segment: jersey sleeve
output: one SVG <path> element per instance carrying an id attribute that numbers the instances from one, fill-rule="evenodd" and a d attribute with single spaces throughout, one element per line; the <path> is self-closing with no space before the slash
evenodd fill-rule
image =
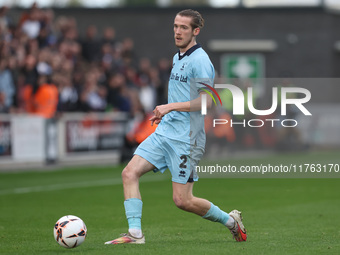
<path id="1" fill-rule="evenodd" d="M 206 88 L 208 87 L 203 84 L 206 84 L 213 87 L 214 82 L 215 72 L 214 68 L 208 56 L 201 56 L 196 59 L 195 60 L 193 64 L 193 77 L 195 80 L 195 82 L 197 89 L 202 88 Z"/>

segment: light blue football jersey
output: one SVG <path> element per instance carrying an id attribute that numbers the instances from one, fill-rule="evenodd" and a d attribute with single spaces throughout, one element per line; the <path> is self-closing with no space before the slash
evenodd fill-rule
<path id="1" fill-rule="evenodd" d="M 168 103 L 179 102 L 187 102 L 199 97 L 199 88 L 207 88 L 204 84 L 198 83 L 201 82 L 213 86 L 215 71 L 213 66 L 206 52 L 201 47 L 199 43 L 194 46 L 184 53 L 184 55 L 180 56 L 179 51 L 173 58 L 173 67 L 170 75 L 168 89 Z M 193 112 L 186 112 L 172 111 L 164 116 L 157 128 L 155 132 L 166 137 L 205 148 L 205 142 L 204 117 L 201 113 L 201 111 Z"/>

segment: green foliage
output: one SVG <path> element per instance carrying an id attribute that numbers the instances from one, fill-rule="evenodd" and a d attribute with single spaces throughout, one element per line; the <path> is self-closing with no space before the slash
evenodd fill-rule
<path id="1" fill-rule="evenodd" d="M 67 4 L 67 7 L 82 7 L 83 5 L 82 1 L 80 0 L 69 0 Z"/>
<path id="2" fill-rule="evenodd" d="M 172 0 L 171 3 L 171 5 L 176 6 L 185 6 L 189 7 L 196 6 L 209 6 L 209 0 L 185 0 L 187 1 L 179 0 Z"/>
<path id="3" fill-rule="evenodd" d="M 124 6 L 129 7 L 136 7 L 134 6 L 139 7 L 144 6 L 148 7 L 153 6 L 157 6 L 157 0 L 125 0 L 124 2 Z"/>

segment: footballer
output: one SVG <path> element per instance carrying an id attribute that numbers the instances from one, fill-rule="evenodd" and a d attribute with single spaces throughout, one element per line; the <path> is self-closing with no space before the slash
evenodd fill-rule
<path id="1" fill-rule="evenodd" d="M 129 228 L 127 233 L 116 239 L 107 242 L 104 244 L 120 244 L 124 243 L 145 244 L 145 239 L 141 226 L 142 208 L 143 204 L 139 188 L 139 180 L 142 175 L 150 171 L 163 172 L 167 169 L 170 170 L 172 178 L 173 200 L 177 207 L 183 210 L 200 216 L 205 219 L 222 224 L 229 229 L 236 241 L 246 241 L 247 237 L 246 230 L 242 222 L 241 212 L 235 210 L 227 213 L 206 199 L 193 196 L 193 186 L 198 177 L 195 169 L 204 152 L 205 144 L 204 117 L 200 112 L 201 108 L 201 88 L 205 88 L 213 85 L 215 73 L 214 68 L 207 54 L 196 41 L 196 39 L 204 25 L 204 21 L 200 13 L 190 9 L 179 11 L 174 20 L 174 37 L 175 43 L 179 50 L 173 57 L 173 65 L 168 84 L 168 104 L 159 105 L 153 110 L 154 115 L 151 119 L 151 125 L 158 124 L 157 130 L 138 146 L 131 160 L 124 169 L 122 173 L 125 200 L 124 205 Z M 209 98 L 207 105 L 211 106 L 211 98 Z"/>

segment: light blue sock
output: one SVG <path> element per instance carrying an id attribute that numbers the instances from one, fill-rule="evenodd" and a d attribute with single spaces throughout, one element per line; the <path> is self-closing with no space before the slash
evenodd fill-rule
<path id="1" fill-rule="evenodd" d="M 207 215 L 201 216 L 205 219 L 207 219 L 214 222 L 219 222 L 226 226 L 226 224 L 229 218 L 230 218 L 229 214 L 223 211 L 217 206 L 216 206 L 212 203 L 211 202 L 211 206 L 209 210 L 206 214 Z"/>
<path id="2" fill-rule="evenodd" d="M 140 199 L 136 198 L 131 198 L 124 201 L 124 204 L 126 216 L 128 221 L 129 229 L 141 229 L 141 225 L 142 209 L 143 202 Z"/>

